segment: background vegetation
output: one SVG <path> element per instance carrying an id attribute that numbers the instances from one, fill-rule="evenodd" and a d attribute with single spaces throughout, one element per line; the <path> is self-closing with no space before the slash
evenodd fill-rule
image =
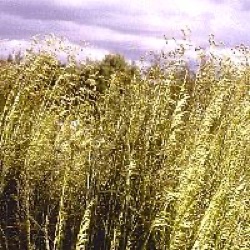
<path id="1" fill-rule="evenodd" d="M 207 61 L 199 66 L 195 76 L 186 66 L 172 67 L 173 58 L 160 55 L 162 62 L 156 61 L 153 66 L 143 71 L 125 62 L 124 58 L 118 55 L 110 55 L 100 62 L 90 61 L 79 65 L 72 59 L 64 66 L 52 55 L 44 51 L 37 55 L 31 52 L 17 62 L 9 62 L 1 65 L 0 72 L 0 249 L 7 250 L 43 249 L 48 250 L 71 249 L 122 250 L 159 249 L 180 250 L 184 249 L 201 250 L 213 249 L 218 250 L 250 250 L 250 121 L 250 67 L 246 64 L 236 68 L 232 61 L 211 56 Z M 241 47 L 241 52 L 249 58 L 248 47 Z M 174 58 L 182 58 L 177 50 Z"/>

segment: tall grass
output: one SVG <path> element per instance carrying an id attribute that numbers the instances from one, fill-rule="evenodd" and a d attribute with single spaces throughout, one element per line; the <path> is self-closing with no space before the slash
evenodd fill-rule
<path id="1" fill-rule="evenodd" d="M 143 249 L 168 249 L 172 250 L 189 249 L 233 249 L 246 250 L 250 249 L 250 168 L 250 89 L 249 85 L 250 69 L 247 65 L 240 69 L 224 60 L 219 67 L 213 57 L 197 70 L 195 80 L 189 77 L 188 71 L 181 77 L 178 72 L 158 73 L 139 79 L 134 78 L 129 82 L 124 82 L 121 74 L 114 74 L 105 93 L 100 94 L 94 88 L 89 89 L 81 77 L 81 69 L 72 62 L 64 67 L 51 55 L 44 53 L 37 55 L 31 53 L 19 64 L 11 64 L 0 68 L 0 94 L 1 98 L 0 117 L 0 169 L 1 173 L 0 194 L 0 249 L 10 250 L 19 249 L 43 249 L 47 250 L 72 249 L 110 249 L 114 250 Z M 96 96 L 95 101 L 89 96 Z"/>

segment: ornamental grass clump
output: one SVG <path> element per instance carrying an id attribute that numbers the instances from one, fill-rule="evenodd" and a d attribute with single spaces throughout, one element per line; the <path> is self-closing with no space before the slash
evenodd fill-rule
<path id="1" fill-rule="evenodd" d="M 31 49 L 19 63 L 13 62 L 0 68 L 0 178 L 0 248 L 6 250 L 41 249 L 48 250 L 85 249 L 124 250 L 133 249 L 152 250 L 209 249 L 213 250 L 250 249 L 250 169 L 250 121 L 250 70 L 247 64 L 239 66 L 228 59 L 221 59 L 214 55 L 201 64 L 193 76 L 185 63 L 173 68 L 173 61 L 183 57 L 184 50 L 176 51 L 175 57 L 163 55 L 161 63 L 135 75 L 128 69 L 107 70 L 103 79 L 99 70 L 103 68 L 99 62 L 77 64 L 72 53 L 69 57 L 69 63 L 63 66 L 56 58 L 54 54 L 44 50 L 37 54 Z M 246 59 L 250 57 L 245 46 L 241 51 Z M 53 37 L 45 43 L 50 45 L 56 43 Z M 109 66 L 106 59 L 104 68 Z"/>

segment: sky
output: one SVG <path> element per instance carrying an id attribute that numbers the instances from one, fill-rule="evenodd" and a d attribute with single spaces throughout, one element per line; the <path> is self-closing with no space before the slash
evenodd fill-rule
<path id="1" fill-rule="evenodd" d="M 32 37 L 39 34 L 41 36 L 53 33 L 57 36 L 66 38 L 67 43 L 84 49 L 84 53 L 98 59 L 109 53 L 120 53 L 130 60 L 138 60 L 143 55 L 151 50 L 158 51 L 168 46 L 173 47 L 175 42 L 171 37 L 175 37 L 177 41 L 184 42 L 181 29 L 191 30 L 188 36 L 193 46 L 209 46 L 208 39 L 210 34 L 215 34 L 215 41 L 224 41 L 225 47 L 219 51 L 230 51 L 231 47 L 242 43 L 246 45 L 250 44 L 250 0 L 154 0 L 75 0 L 0 0 L 0 54 L 5 55 L 12 51 L 29 46 Z M 84 46 L 84 41 L 88 42 L 89 46 Z M 169 41 L 167 46 L 164 34 Z M 191 50 L 190 56 L 194 55 Z"/>

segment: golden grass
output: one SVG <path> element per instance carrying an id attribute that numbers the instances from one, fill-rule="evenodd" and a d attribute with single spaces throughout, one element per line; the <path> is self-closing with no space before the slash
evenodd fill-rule
<path id="1" fill-rule="evenodd" d="M 139 80 L 133 79 L 125 84 L 120 75 L 113 75 L 108 89 L 94 103 L 87 98 L 89 91 L 80 78 L 80 69 L 72 64 L 62 68 L 54 57 L 43 53 L 37 55 L 31 54 L 19 64 L 12 64 L 7 67 L 0 68 L 0 94 L 1 98 L 0 117 L 0 169 L 1 173 L 0 194 L 1 205 L 0 242 L 1 249 L 54 249 L 114 249 L 161 249 L 178 250 L 185 249 L 246 250 L 250 249 L 250 145 L 250 69 L 247 65 L 241 70 L 222 61 L 219 77 L 215 75 L 215 58 L 198 70 L 196 80 L 188 79 L 188 72 L 181 78 L 178 74 L 154 75 L 154 85 L 151 77 Z"/>

